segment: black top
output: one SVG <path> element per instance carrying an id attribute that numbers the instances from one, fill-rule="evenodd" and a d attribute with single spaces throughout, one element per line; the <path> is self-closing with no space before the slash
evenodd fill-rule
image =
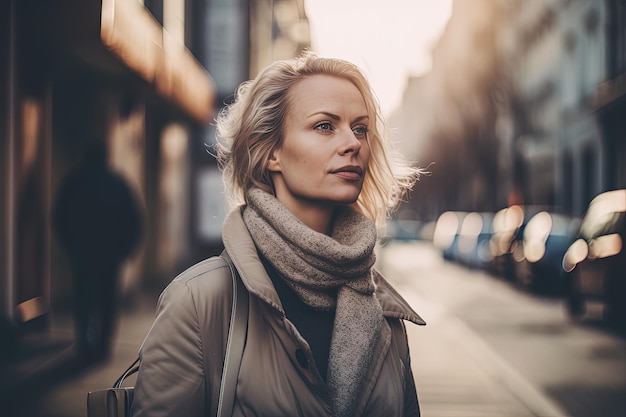
<path id="1" fill-rule="evenodd" d="M 317 368 L 323 378 L 327 379 L 328 360 L 335 315 L 335 310 L 325 311 L 314 308 L 305 304 L 280 276 L 277 270 L 265 259 L 260 257 L 273 283 L 285 311 L 287 318 L 292 322 L 309 345 Z"/>

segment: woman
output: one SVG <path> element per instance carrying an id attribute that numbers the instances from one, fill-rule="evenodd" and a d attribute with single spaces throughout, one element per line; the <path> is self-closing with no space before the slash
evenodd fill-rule
<path id="1" fill-rule="evenodd" d="M 367 82 L 356 66 L 341 60 L 319 58 L 309 52 L 297 59 L 275 63 L 238 89 L 235 102 L 220 114 L 216 128 L 223 143 L 218 156 L 223 169 L 225 184 L 236 207 L 226 218 L 223 228 L 223 243 L 250 295 L 248 330 L 236 392 L 234 416 L 419 416 L 419 410 L 403 320 L 425 323 L 373 268 L 377 226 L 383 226 L 387 211 L 415 181 L 419 170 L 394 162 L 377 104 Z M 191 268 L 171 283 L 161 296 L 157 317 L 141 349 L 142 364 L 136 385 L 133 416 L 213 416 L 219 388 L 230 309 L 230 280 L 221 267 L 199 276 Z"/>

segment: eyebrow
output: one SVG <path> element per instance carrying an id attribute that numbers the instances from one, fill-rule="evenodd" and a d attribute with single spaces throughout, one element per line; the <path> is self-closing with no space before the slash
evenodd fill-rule
<path id="1" fill-rule="evenodd" d="M 336 121 L 342 120 L 340 116 L 329 112 L 321 111 L 320 112 L 316 112 L 306 117 L 309 118 L 322 114 Z M 361 121 L 364 119 L 369 119 L 369 115 L 364 115 L 356 118 L 352 121 L 352 123 Z"/>

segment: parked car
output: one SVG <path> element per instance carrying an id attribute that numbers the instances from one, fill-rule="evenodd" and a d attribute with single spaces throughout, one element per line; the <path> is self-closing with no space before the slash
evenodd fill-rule
<path id="1" fill-rule="evenodd" d="M 464 216 L 458 235 L 458 252 L 456 260 L 463 264 L 472 268 L 477 268 L 484 269 L 491 264 L 493 257 L 491 252 L 489 243 L 493 233 L 493 224 L 494 214 L 489 212 L 472 212 Z"/>
<path id="2" fill-rule="evenodd" d="M 446 211 L 438 217 L 433 234 L 433 245 L 440 250 L 441 250 L 443 258 L 449 260 L 458 260 L 458 243 L 460 230 L 463 220 L 468 213 L 463 211 Z"/>
<path id="3" fill-rule="evenodd" d="M 513 279 L 512 251 L 513 249 L 512 245 L 520 227 L 522 226 L 524 217 L 524 211 L 522 207 L 518 205 L 506 207 L 496 212 L 493 221 L 493 232 L 489 244 L 492 260 L 490 268 L 495 274 L 509 280 Z"/>
<path id="4" fill-rule="evenodd" d="M 546 206 L 528 205 L 513 205 L 500 210 L 495 214 L 493 222 L 493 233 L 490 242 L 490 248 L 493 258 L 490 269 L 497 275 L 509 281 L 516 282 L 514 253 L 518 255 L 518 261 L 522 261 L 523 251 L 517 250 L 522 244 L 524 230 L 530 219 L 536 214 L 542 211 L 551 211 Z"/>
<path id="5" fill-rule="evenodd" d="M 626 323 L 626 248 L 623 247 L 626 234 L 626 190 L 616 190 L 603 193 L 594 198 L 589 205 L 581 224 L 577 239 L 569 248 L 563 258 L 563 269 L 568 275 L 566 294 L 567 311 L 574 317 L 583 316 L 588 301 L 602 302 L 605 307 L 605 319 Z"/>
<path id="6" fill-rule="evenodd" d="M 517 283 L 534 292 L 556 294 L 562 294 L 565 288 L 565 279 L 566 275 L 562 267 L 562 259 L 569 246 L 574 242 L 581 219 L 573 217 L 546 211 L 541 211 L 532 217 L 524 227 L 520 244 L 515 248 L 513 253 L 515 276 Z"/>

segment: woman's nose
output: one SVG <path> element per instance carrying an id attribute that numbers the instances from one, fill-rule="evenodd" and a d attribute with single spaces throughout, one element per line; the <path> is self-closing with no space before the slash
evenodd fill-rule
<path id="1" fill-rule="evenodd" d="M 340 150 L 341 154 L 354 153 L 358 153 L 362 146 L 361 140 L 358 139 L 352 129 L 348 128 L 344 134 L 342 139 L 343 139 L 342 145 Z"/>

